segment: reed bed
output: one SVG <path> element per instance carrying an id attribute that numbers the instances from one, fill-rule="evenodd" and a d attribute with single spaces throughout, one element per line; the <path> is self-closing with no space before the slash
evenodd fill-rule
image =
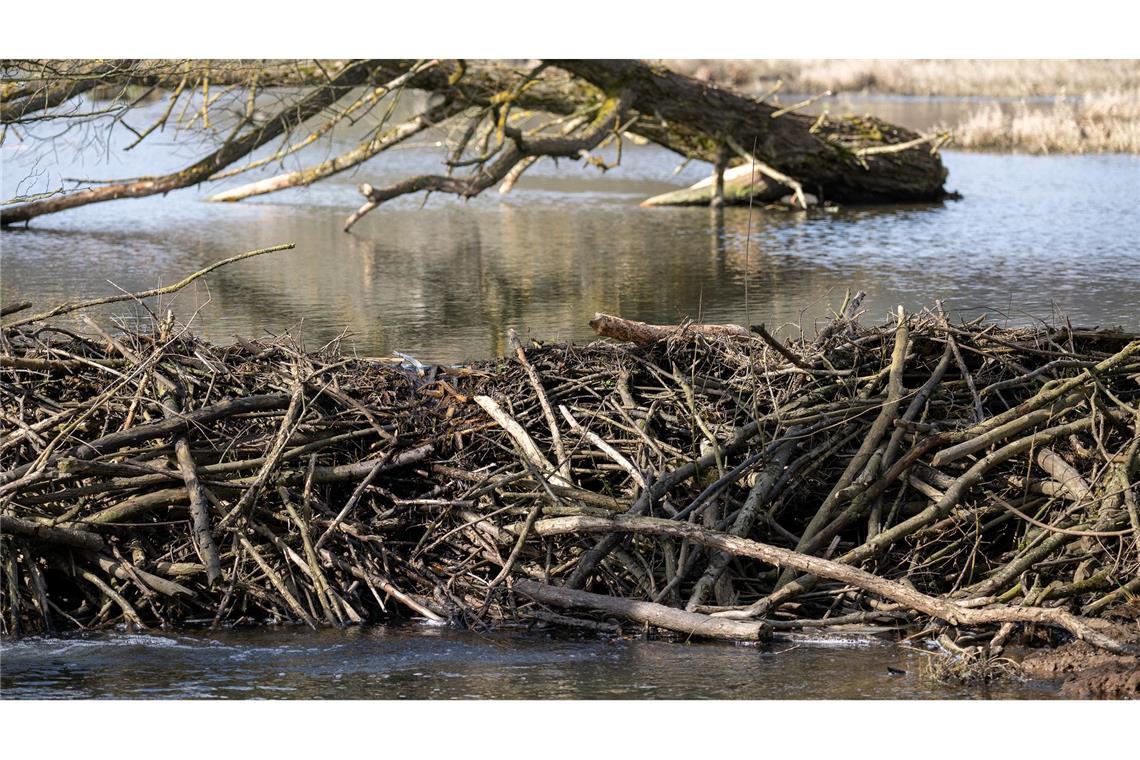
<path id="1" fill-rule="evenodd" d="M 615 633 L 652 628 L 695 637 L 760 640 L 778 631 L 859 624 L 904 635 L 922 632 L 999 647 L 1020 633 L 1077 638 L 1116 653 L 1133 647 L 1098 626 L 1137 593 L 1140 543 L 1136 478 L 1140 440 L 1140 339 L 1115 330 L 998 327 L 983 320 L 954 325 L 935 308 L 869 327 L 859 320 L 856 297 L 818 333 L 782 342 L 764 329 L 689 325 L 653 327 L 598 315 L 599 331 L 641 341 L 520 346 L 499 360 L 451 368 L 363 359 L 331 347 L 305 354 L 288 338 L 211 346 L 168 318 L 149 332 L 79 332 L 39 322 L 4 329 L 0 363 L 0 500 L 3 527 L 1 628 L 6 635 L 93 628 L 294 623 L 318 627 L 418 618 L 473 628 L 539 623 Z"/>
<path id="2" fill-rule="evenodd" d="M 1055 98 L 1054 102 L 973 103 L 957 122 L 937 125 L 932 132 L 953 132 L 953 149 L 1041 154 L 1140 153 L 1140 62 L 1133 60 L 736 60 L 667 60 L 669 67 L 707 81 L 756 93 L 850 93 L 977 98 Z"/>
<path id="3" fill-rule="evenodd" d="M 1103 94 L 1140 87 L 1140 61 L 1121 59 L 773 59 L 742 60 L 721 59 L 672 59 L 664 62 L 674 70 L 719 84 L 757 92 L 768 92 L 780 81 L 782 91 L 793 93 L 838 92 L 927 96 L 987 97 L 1051 97 L 1060 95 Z"/>
<path id="4" fill-rule="evenodd" d="M 1074 101 L 1061 99 L 1047 108 L 1031 108 L 1022 102 L 1005 109 L 993 102 L 973 111 L 953 129 L 953 147 L 974 150 L 988 150 L 1037 154 L 1140 153 L 1140 88 L 1130 92 L 1117 92 L 1089 95 Z"/>

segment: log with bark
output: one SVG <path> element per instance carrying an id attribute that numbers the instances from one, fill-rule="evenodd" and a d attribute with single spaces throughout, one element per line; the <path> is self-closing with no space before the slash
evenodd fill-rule
<path id="1" fill-rule="evenodd" d="M 353 148 L 304 168 L 221 190 L 212 199 L 231 201 L 317 182 L 355 167 L 430 129 L 448 136 L 442 174 L 410 177 L 383 188 L 363 183 L 364 206 L 346 222 L 346 228 L 382 203 L 405 194 L 440 191 L 470 197 L 498 184 L 505 192 L 541 157 L 585 160 L 605 170 L 620 162 L 620 145 L 625 136 L 644 138 L 688 158 L 711 162 L 718 175 L 741 163 L 755 167 L 758 178 L 746 184 L 727 182 L 726 203 L 793 194 L 801 206 L 809 193 L 821 202 L 860 203 L 928 201 L 944 198 L 946 172 L 932 139 L 869 117 L 812 117 L 677 74 L 660 65 L 632 60 L 550 60 L 525 69 L 495 62 L 360 60 L 290 65 L 279 62 L 170 61 L 10 62 L 3 70 L 5 138 L 28 140 L 30 148 L 52 148 L 14 127 L 56 119 L 123 129 L 124 119 L 144 99 L 137 91 L 162 94 L 169 102 L 159 118 L 134 135 L 128 150 L 182 115 L 181 132 L 188 140 L 204 129 L 215 147 L 179 170 L 160 176 L 98 183 L 74 189 L 56 188 L 39 198 L 11 199 L 0 212 L 4 227 L 98 202 L 160 194 L 209 182 L 222 182 L 280 161 L 331 135 L 338 127 L 373 114 L 378 122 Z M 411 89 L 429 94 L 424 107 L 403 122 L 391 123 L 393 97 Z M 97 88 L 113 93 L 111 103 L 84 104 L 78 97 Z M 617 162 L 610 164 L 593 153 L 615 142 L 619 147 Z M 282 146 L 269 156 L 250 161 L 250 154 L 275 140 Z"/>

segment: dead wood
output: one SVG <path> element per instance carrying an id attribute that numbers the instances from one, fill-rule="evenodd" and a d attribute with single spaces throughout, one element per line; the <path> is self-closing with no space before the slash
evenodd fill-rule
<path id="1" fill-rule="evenodd" d="M 802 207 L 809 193 L 819 202 L 864 203 L 927 201 L 944 199 L 946 171 L 930 138 L 870 117 L 812 117 L 672 72 L 662 65 L 632 60 L 550 60 L 528 70 L 493 61 L 355 59 L 340 61 L 202 61 L 190 60 L 8 61 L 0 72 L 3 103 L 0 122 L 15 126 L 54 121 L 116 131 L 145 99 L 137 91 L 168 101 L 162 115 L 140 131 L 132 129 L 129 151 L 171 123 L 187 141 L 206 136 L 210 149 L 180 169 L 160 176 L 89 182 L 10 200 L 0 211 L 0 224 L 7 226 L 95 203 L 163 194 L 208 182 L 219 182 L 279 162 L 332 135 L 338 126 L 370 117 L 376 125 L 352 148 L 300 169 L 221 190 L 211 198 L 228 202 L 314 183 L 353 168 L 434 127 L 456 135 L 445 147 L 442 173 L 410 177 L 385 187 L 361 183 L 365 204 L 345 222 L 346 229 L 384 202 L 411 193 L 440 192 L 472 197 L 498 184 L 504 193 L 540 158 L 581 160 L 605 171 L 620 165 L 622 141 L 631 134 L 687 157 L 721 167 L 705 199 L 702 189 L 688 192 L 684 201 L 747 203 L 754 195 L 774 199 L 791 192 Z M 409 89 L 429 94 L 423 107 L 400 123 L 390 124 L 395 97 Z M 54 138 L 10 131 L 31 148 L 51 152 Z M 223 90 L 188 109 L 195 93 L 212 85 Z M 83 95 L 95 89 L 112 94 L 109 103 L 88 102 Z M 268 156 L 249 160 L 254 151 L 277 140 L 282 145 Z M 609 144 L 618 147 L 612 162 L 595 153 Z M 729 161 L 749 165 L 748 178 Z"/>
<path id="2" fill-rule="evenodd" d="M 413 615 L 474 626 L 539 619 L 612 631 L 612 623 L 582 620 L 596 612 L 690 636 L 753 639 L 794 619 L 799 626 L 905 611 L 908 624 L 1007 642 L 1021 628 L 1042 626 L 1113 652 L 1128 648 L 1089 625 L 1134 595 L 1138 568 L 1136 408 L 1140 407 L 1140 339 L 1114 332 L 949 324 L 938 310 L 896 315 L 891 325 L 863 326 L 853 304 L 816 334 L 790 341 L 737 326 L 651 325 L 599 314 L 604 332 L 624 342 L 515 347 L 513 360 L 415 371 L 337 354 L 304 354 L 287 339 L 214 346 L 168 324 L 86 340 L 25 325 L 4 328 L 0 406 L 7 427 L 0 440 L 0 530 L 14 560 L 4 564 L 3 631 L 8 634 L 113 624 L 161 625 L 209 615 L 232 625 L 287 619 L 310 625 L 341 625 Z M 108 387 L 105 370 L 113 361 L 121 378 Z M 578 608 L 572 619 L 544 607 Z"/>

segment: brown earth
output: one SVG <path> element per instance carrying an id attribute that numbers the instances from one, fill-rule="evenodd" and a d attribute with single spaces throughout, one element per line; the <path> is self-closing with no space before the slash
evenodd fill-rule
<path id="1" fill-rule="evenodd" d="M 1099 650 L 1082 641 L 1076 640 L 1054 649 L 1037 651 L 1026 656 L 1020 663 L 1025 676 L 1040 679 L 1064 679 L 1060 689 L 1061 696 L 1071 699 L 1140 699 L 1140 657 L 1115 655 Z M 1132 623 L 1104 626 L 1104 632 L 1140 644 L 1140 624 Z"/>

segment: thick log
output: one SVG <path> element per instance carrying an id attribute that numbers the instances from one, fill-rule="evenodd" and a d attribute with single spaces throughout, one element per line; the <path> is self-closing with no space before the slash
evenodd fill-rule
<path id="1" fill-rule="evenodd" d="M 764 162 L 797 180 L 822 200 L 858 203 L 937 200 L 947 196 L 943 186 L 947 173 L 939 157 L 918 134 L 868 116 L 826 119 L 817 125 L 815 118 L 795 113 L 784 113 L 776 106 L 636 60 L 557 60 L 552 63 L 608 92 L 621 88 L 634 93 L 632 108 L 645 116 L 629 130 L 682 154 L 715 163 L 721 144 L 730 138 Z M 889 147 L 913 143 L 909 149 L 899 150 Z"/>

